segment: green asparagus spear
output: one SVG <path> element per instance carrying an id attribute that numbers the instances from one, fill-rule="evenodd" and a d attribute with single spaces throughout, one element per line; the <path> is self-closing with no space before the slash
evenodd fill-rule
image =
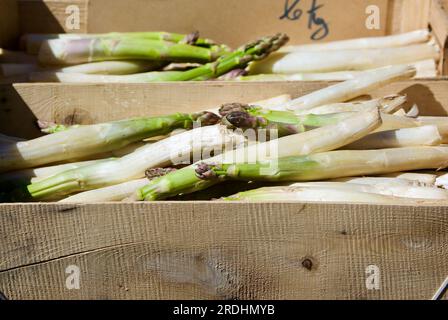
<path id="1" fill-rule="evenodd" d="M 202 163 L 197 166 L 196 171 L 198 177 L 205 181 L 220 179 L 231 179 L 247 181 L 261 181 L 274 182 L 289 181 L 296 182 L 332 179 L 355 176 L 376 175 L 397 172 L 430 169 L 439 169 L 447 167 L 448 147 L 410 147 L 406 148 L 399 148 L 376 150 L 352 151 L 335 151 L 305 156 L 283 158 L 276 160 L 247 163 L 222 164 L 216 165 L 208 163 Z"/>
<path id="2" fill-rule="evenodd" d="M 182 128 L 190 129 L 195 121 L 205 125 L 215 124 L 220 119 L 217 115 L 207 112 L 192 114 L 176 114 L 160 117 L 146 117 L 93 125 L 86 125 L 55 133 L 32 140 L 0 146 L 0 172 L 39 166 L 45 164 L 74 159 L 119 149 L 134 142 L 156 136 L 168 134 L 175 129 Z"/>
<path id="3" fill-rule="evenodd" d="M 240 164 L 248 160 L 247 155 L 255 155 L 258 160 L 283 158 L 283 157 L 304 155 L 337 149 L 354 141 L 358 140 L 371 132 L 381 125 L 381 121 L 378 109 L 372 109 L 367 111 L 357 113 L 346 119 L 336 124 L 323 127 L 306 132 L 280 138 L 280 139 L 258 144 L 228 152 L 205 161 L 208 164 L 223 163 L 227 163 L 229 158 L 234 162 L 241 159 Z M 185 194 L 198 191 L 203 190 L 221 181 L 221 179 L 207 179 L 207 173 L 202 169 L 203 163 L 197 163 L 152 181 L 146 186 L 140 189 L 136 192 L 135 199 L 152 201 L 166 199 L 181 194 Z M 271 151 L 278 152 L 275 154 L 270 154 Z"/>
<path id="4" fill-rule="evenodd" d="M 41 47 L 39 53 L 39 62 L 43 65 L 68 65 L 92 62 L 97 61 L 120 60 L 127 60 L 131 59 L 138 60 L 172 61 L 179 62 L 205 62 L 214 61 L 219 57 L 227 52 L 220 47 L 214 47 L 210 49 L 183 44 L 164 41 L 141 39 L 97 39 L 92 39 L 69 40 L 63 39 L 49 40 L 44 42 Z"/>

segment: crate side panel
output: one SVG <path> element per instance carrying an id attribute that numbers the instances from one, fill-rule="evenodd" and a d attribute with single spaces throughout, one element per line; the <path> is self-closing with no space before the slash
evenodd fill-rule
<path id="1" fill-rule="evenodd" d="M 417 207 L 311 204 L 156 203 L 152 204 L 118 204 L 74 206 L 49 204 L 0 206 L 1 241 L 0 290 L 12 299 L 273 299 L 429 299 L 447 275 L 448 269 L 445 259 L 448 253 L 448 224 L 446 207 Z M 68 290 L 66 286 L 67 272 L 69 266 L 80 267 L 80 290 Z M 380 290 L 368 290 L 366 286 L 368 266 L 379 267 Z"/>

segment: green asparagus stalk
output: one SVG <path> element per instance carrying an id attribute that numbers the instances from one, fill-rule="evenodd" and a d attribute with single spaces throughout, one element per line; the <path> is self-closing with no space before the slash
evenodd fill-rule
<path id="1" fill-rule="evenodd" d="M 174 164 L 180 164 L 193 158 L 206 157 L 211 151 L 220 150 L 225 146 L 234 144 L 238 145 L 244 141 L 244 137 L 238 133 L 233 132 L 222 126 L 206 126 L 182 133 L 143 147 L 128 155 L 102 163 L 66 171 L 29 185 L 28 190 L 31 196 L 35 199 L 63 197 L 75 193 L 119 184 L 144 177 L 147 169 L 162 167 Z"/>
<path id="2" fill-rule="evenodd" d="M 205 112 L 193 114 L 177 114 L 160 117 L 147 117 L 79 127 L 41 137 L 36 139 L 3 146 L 0 146 L 0 172 L 9 171 L 31 167 L 67 160 L 80 158 L 122 148 L 134 142 L 153 137 L 167 134 L 177 128 L 191 128 L 196 121 L 204 125 L 208 125 L 216 123 L 220 117 L 210 113 Z"/>
<path id="3" fill-rule="evenodd" d="M 264 143 L 257 144 L 231 151 L 205 161 L 206 164 L 223 163 L 240 163 L 260 161 L 268 159 L 276 159 L 284 157 L 304 155 L 337 149 L 361 138 L 373 131 L 381 124 L 381 119 L 377 108 L 366 111 L 357 113 L 352 116 L 341 121 L 336 124 L 327 126 L 306 132 L 288 136 L 275 140 Z M 174 196 L 203 190 L 219 182 L 219 179 L 204 180 L 204 175 L 199 173 L 204 162 L 200 162 L 195 164 L 181 169 L 151 182 L 146 186 L 137 191 L 135 196 L 135 200 L 146 200 L 151 201 L 165 199 Z"/>
<path id="4" fill-rule="evenodd" d="M 199 166 L 200 170 L 198 175 L 204 179 L 231 179 L 247 181 L 262 181 L 275 182 L 288 181 L 295 182 L 324 180 L 355 176 L 373 175 L 404 171 L 431 169 L 440 169 L 448 166 L 448 147 L 411 147 L 407 148 L 399 148 L 378 150 L 356 151 L 335 151 L 304 156 L 283 158 L 276 161 L 260 161 L 256 163 L 235 163 L 214 165 L 209 163 L 204 163 Z"/>
<path id="5" fill-rule="evenodd" d="M 38 60 L 43 65 L 70 65 L 97 61 L 120 60 L 145 60 L 166 61 L 189 62 L 207 62 L 215 60 L 226 52 L 219 47 L 211 49 L 182 44 L 163 41 L 140 39 L 94 39 L 69 40 L 63 39 L 50 40 L 43 42 L 39 52 Z"/>
<path id="6" fill-rule="evenodd" d="M 42 44 L 46 41 L 56 39 L 77 40 L 98 38 L 101 39 L 141 39 L 165 41 L 190 44 L 198 46 L 209 47 L 215 45 L 215 42 L 209 39 L 200 38 L 197 32 L 192 33 L 187 35 L 174 33 L 162 32 L 128 32 L 124 33 L 112 32 L 111 33 L 97 34 L 26 34 L 21 39 L 21 46 L 30 54 L 37 54 L 39 51 Z"/>

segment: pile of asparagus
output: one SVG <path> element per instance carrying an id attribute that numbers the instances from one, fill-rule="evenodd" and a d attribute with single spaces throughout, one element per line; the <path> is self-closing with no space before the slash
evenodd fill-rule
<path id="1" fill-rule="evenodd" d="M 345 80 L 352 79 L 361 72 L 369 69 L 373 69 L 389 65 L 408 64 L 414 65 L 417 70 L 417 78 L 437 77 L 437 65 L 440 55 L 440 50 L 435 40 L 431 38 L 430 32 L 425 29 L 397 35 L 373 38 L 365 38 L 315 44 L 292 46 L 287 46 L 263 61 L 255 62 L 250 65 L 250 75 L 241 77 L 240 80 L 261 81 L 292 81 L 302 80 L 306 81 L 333 80 Z"/>
<path id="2" fill-rule="evenodd" d="M 0 192 L 2 201 L 57 201 L 77 203 L 119 201 L 149 201 L 171 199 L 243 200 L 258 201 L 315 201 L 405 204 L 444 200 L 448 200 L 448 175 L 441 171 L 448 166 L 448 120 L 444 117 L 427 117 L 419 115 L 418 106 L 404 111 L 405 96 L 393 95 L 366 101 L 353 99 L 368 93 L 373 89 L 397 80 L 413 77 L 416 71 L 413 66 L 392 66 L 361 74 L 354 78 L 295 99 L 286 95 L 249 104 L 233 103 L 223 105 L 218 109 L 189 114 L 176 114 L 160 117 L 145 117 L 99 124 L 66 126 L 43 122 L 39 123 L 47 135 L 28 141 L 2 135 L 0 139 Z"/>
<path id="3" fill-rule="evenodd" d="M 227 46 L 217 44 L 211 40 L 200 38 L 197 32 L 189 35 L 185 35 L 162 32 L 136 32 L 132 33 L 82 34 L 59 34 L 55 35 L 31 34 L 23 36 L 21 43 L 24 52 L 15 52 L 0 49 L 0 80 L 8 82 L 26 81 L 75 83 L 80 82 L 120 82 L 197 81 L 221 78 L 234 78 L 241 74 L 241 70 L 245 70 L 250 62 L 263 59 L 281 47 L 288 41 L 288 37 L 283 34 L 263 38 L 231 51 Z"/>
<path id="4" fill-rule="evenodd" d="M 258 40 L 232 52 L 227 46 L 217 44 L 211 40 L 200 38 L 198 33 L 187 35 L 159 32 L 146 32 L 91 34 L 29 34 L 22 37 L 21 46 L 24 52 L 14 52 L 0 49 L 0 81 L 14 82 L 21 81 L 79 83 L 108 83 L 112 82 L 127 83 L 140 83 L 162 81 L 195 81 L 212 79 L 246 81 L 286 81 L 347 80 L 352 79 L 364 71 L 391 65 L 410 64 L 417 68 L 416 78 L 437 77 L 437 65 L 440 55 L 440 49 L 428 30 L 418 30 L 409 33 L 375 38 L 364 38 L 316 44 L 281 47 L 289 40 L 284 34 Z M 269 46 L 271 50 L 261 55 L 252 54 L 254 46 Z"/>

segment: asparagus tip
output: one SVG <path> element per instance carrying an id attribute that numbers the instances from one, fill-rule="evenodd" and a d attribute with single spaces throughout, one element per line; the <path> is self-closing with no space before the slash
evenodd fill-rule
<path id="1" fill-rule="evenodd" d="M 223 117 L 224 117 L 233 112 L 243 112 L 247 111 L 250 107 L 248 104 L 236 103 L 228 103 L 222 105 L 219 110 L 219 114 Z"/>
<path id="2" fill-rule="evenodd" d="M 214 172 L 213 167 L 211 164 L 204 163 L 200 163 L 196 166 L 195 171 L 195 172 L 198 178 L 202 180 L 212 180 L 217 178 L 218 177 L 216 173 Z"/>
<path id="3" fill-rule="evenodd" d="M 196 44 L 196 43 L 199 38 L 199 31 L 195 31 L 185 36 L 185 38 L 180 42 L 182 43 L 192 45 Z"/>
<path id="4" fill-rule="evenodd" d="M 252 129 L 260 127 L 266 119 L 253 116 L 246 112 L 238 111 L 233 111 L 221 119 L 222 124 L 229 128 Z"/>

